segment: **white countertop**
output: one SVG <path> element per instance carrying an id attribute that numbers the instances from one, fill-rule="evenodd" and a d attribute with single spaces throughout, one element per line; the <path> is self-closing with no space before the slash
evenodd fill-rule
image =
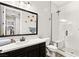
<path id="1" fill-rule="evenodd" d="M 41 39 L 37 38 L 38 39 L 31 39 L 30 41 L 30 39 L 27 41 L 19 42 L 13 43 L 6 45 L 0 47 L 0 51 L 1 50 L 3 51 L 1 52 L 0 53 L 2 53 L 14 50 L 26 47 L 34 45 L 45 42 L 50 38 L 45 38 Z"/>

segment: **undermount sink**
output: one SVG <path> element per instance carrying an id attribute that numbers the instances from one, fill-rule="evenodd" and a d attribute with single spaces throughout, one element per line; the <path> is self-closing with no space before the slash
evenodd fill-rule
<path id="1" fill-rule="evenodd" d="M 16 44 L 20 44 L 22 42 L 28 42 L 28 40 L 22 41 L 16 39 L 12 39 L 0 38 L 0 47 L 7 45 Z M 16 42 L 16 40 L 17 40 L 17 41 Z"/>
<path id="2" fill-rule="evenodd" d="M 6 39 L 0 38 L 0 46 L 3 46 L 11 43 L 11 39 Z"/>

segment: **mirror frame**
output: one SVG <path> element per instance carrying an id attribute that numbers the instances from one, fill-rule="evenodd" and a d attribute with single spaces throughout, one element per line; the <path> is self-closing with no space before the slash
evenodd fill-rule
<path id="1" fill-rule="evenodd" d="M 6 37 L 15 36 L 19 36 L 32 35 L 37 35 L 38 33 L 38 13 L 32 12 L 21 8 L 10 5 L 2 2 L 0 2 L 0 5 L 2 5 L 13 8 L 19 10 L 31 13 L 36 15 L 36 33 L 32 34 L 21 34 L 15 35 L 17 34 L 13 35 L 1 35 L 0 37 Z"/>

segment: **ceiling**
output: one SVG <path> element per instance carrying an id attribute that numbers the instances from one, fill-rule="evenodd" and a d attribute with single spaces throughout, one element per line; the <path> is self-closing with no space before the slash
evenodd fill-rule
<path id="1" fill-rule="evenodd" d="M 52 1 L 52 5 L 53 4 L 57 7 L 59 8 L 66 5 L 70 3 L 72 1 Z"/>

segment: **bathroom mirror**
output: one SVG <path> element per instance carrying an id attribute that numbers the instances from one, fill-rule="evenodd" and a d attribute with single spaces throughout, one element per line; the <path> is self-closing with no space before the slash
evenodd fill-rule
<path id="1" fill-rule="evenodd" d="M 6 36 L 14 36 L 27 35 L 36 35 L 37 33 L 38 25 L 37 27 L 38 23 L 38 14 L 34 12 L 29 11 L 16 7 L 6 4 L 0 2 L 0 36 L 3 36 L 1 37 Z"/>

